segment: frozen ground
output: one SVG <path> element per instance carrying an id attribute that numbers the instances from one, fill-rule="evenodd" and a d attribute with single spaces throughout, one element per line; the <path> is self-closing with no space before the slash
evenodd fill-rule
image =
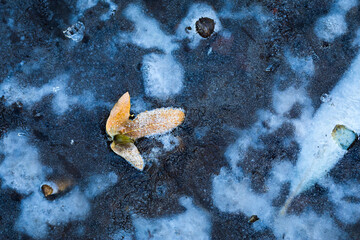
<path id="1" fill-rule="evenodd" d="M 317 239 L 360 239 L 360 145 L 357 140 L 349 150 L 341 149 L 331 137 L 331 131 L 339 123 L 360 134 L 360 9 L 358 0 L 310 1 L 192 1 L 46 0 L 22 1 L 0 0 L 0 162 L 0 239 Z M 141 139 L 135 143 L 146 162 L 144 172 L 139 172 L 111 151 L 105 131 L 106 120 L 113 105 L 121 95 L 128 91 L 132 98 L 132 112 L 136 114 L 159 107 L 179 107 L 186 111 L 185 123 L 170 133 Z M 215 21 L 214 35 L 207 39 L 201 38 L 196 32 L 195 22 L 201 17 L 209 17 Z M 79 21 L 86 27 L 73 38 L 82 40 L 76 43 L 62 32 Z M 59 187 L 54 197 L 45 198 L 40 191 L 43 184 Z M 253 223 L 248 222 L 253 214 L 260 219 Z"/>

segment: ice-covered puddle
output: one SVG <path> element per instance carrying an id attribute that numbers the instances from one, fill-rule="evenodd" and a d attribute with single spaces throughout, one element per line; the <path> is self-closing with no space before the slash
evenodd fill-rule
<path id="1" fill-rule="evenodd" d="M 360 239 L 359 151 L 360 83 L 360 25 L 358 0 L 270 1 L 245 2 L 241 1 L 132 1 L 126 0 L 26 1 L 0 1 L 0 55 L 3 60 L 0 66 L 0 216 L 0 239 L 296 239 Z M 144 161 L 142 172 L 137 170 L 112 151 L 110 145 L 117 133 L 112 132 L 112 141 L 108 138 L 106 123 L 114 103 L 127 91 L 132 97 L 129 117 L 134 120 L 139 113 L 146 115 L 153 109 L 182 109 L 186 119 L 176 128 L 163 134 L 139 138 L 133 143 Z M 120 144 L 132 139 L 119 136 L 115 139 Z"/>

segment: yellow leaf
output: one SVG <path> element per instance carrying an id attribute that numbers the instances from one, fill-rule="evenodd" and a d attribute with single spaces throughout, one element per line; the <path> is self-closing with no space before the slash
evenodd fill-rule
<path id="1" fill-rule="evenodd" d="M 127 161 L 133 166 L 139 170 L 142 171 L 144 167 L 144 162 L 137 148 L 133 143 L 119 144 L 115 144 L 115 142 L 112 142 L 111 144 L 111 148 L 114 152 L 122 157 Z"/>
<path id="2" fill-rule="evenodd" d="M 130 115 L 130 96 L 128 92 L 122 95 L 122 96 L 114 106 L 111 111 L 106 124 L 106 131 L 108 135 L 112 137 L 120 132 L 124 123 L 124 122 L 128 120 Z"/>
<path id="3" fill-rule="evenodd" d="M 146 136 L 160 134 L 170 131 L 183 122 L 185 117 L 183 110 L 170 108 L 162 108 L 144 112 L 139 114 L 134 120 L 129 120 L 130 112 L 130 97 L 129 93 L 125 93 L 114 106 L 106 123 L 106 131 L 113 141 L 111 144 L 111 149 L 126 160 L 136 168 L 142 171 L 144 167 L 144 162 L 138 150 L 134 144 L 134 141 L 139 138 Z"/>
<path id="4" fill-rule="evenodd" d="M 180 109 L 166 108 L 160 108 L 140 113 L 133 121 L 129 120 L 124 124 L 124 128 L 121 133 L 130 137 L 135 140 L 142 137 L 165 133 L 170 131 L 175 128 L 182 123 L 185 117 L 184 111 Z"/>

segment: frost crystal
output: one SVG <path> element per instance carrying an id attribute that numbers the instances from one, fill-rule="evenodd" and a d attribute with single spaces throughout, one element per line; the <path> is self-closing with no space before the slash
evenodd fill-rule
<path id="1" fill-rule="evenodd" d="M 329 94 L 323 93 L 325 94 L 322 94 L 320 98 L 321 102 L 326 103 L 331 101 L 331 98 Z"/>
<path id="2" fill-rule="evenodd" d="M 67 38 L 69 38 L 75 41 L 76 42 L 80 42 L 83 38 L 84 37 L 85 25 L 81 22 L 80 21 L 69 27 L 64 31 L 63 32 Z"/>

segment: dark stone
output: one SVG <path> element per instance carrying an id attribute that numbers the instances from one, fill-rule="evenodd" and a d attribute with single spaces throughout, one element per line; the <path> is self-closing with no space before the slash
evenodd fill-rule
<path id="1" fill-rule="evenodd" d="M 215 24 L 214 20 L 206 17 L 202 17 L 204 18 L 200 18 L 196 23 L 196 30 L 199 35 L 204 38 L 207 38 L 211 36 L 214 31 L 215 25 Z"/>

